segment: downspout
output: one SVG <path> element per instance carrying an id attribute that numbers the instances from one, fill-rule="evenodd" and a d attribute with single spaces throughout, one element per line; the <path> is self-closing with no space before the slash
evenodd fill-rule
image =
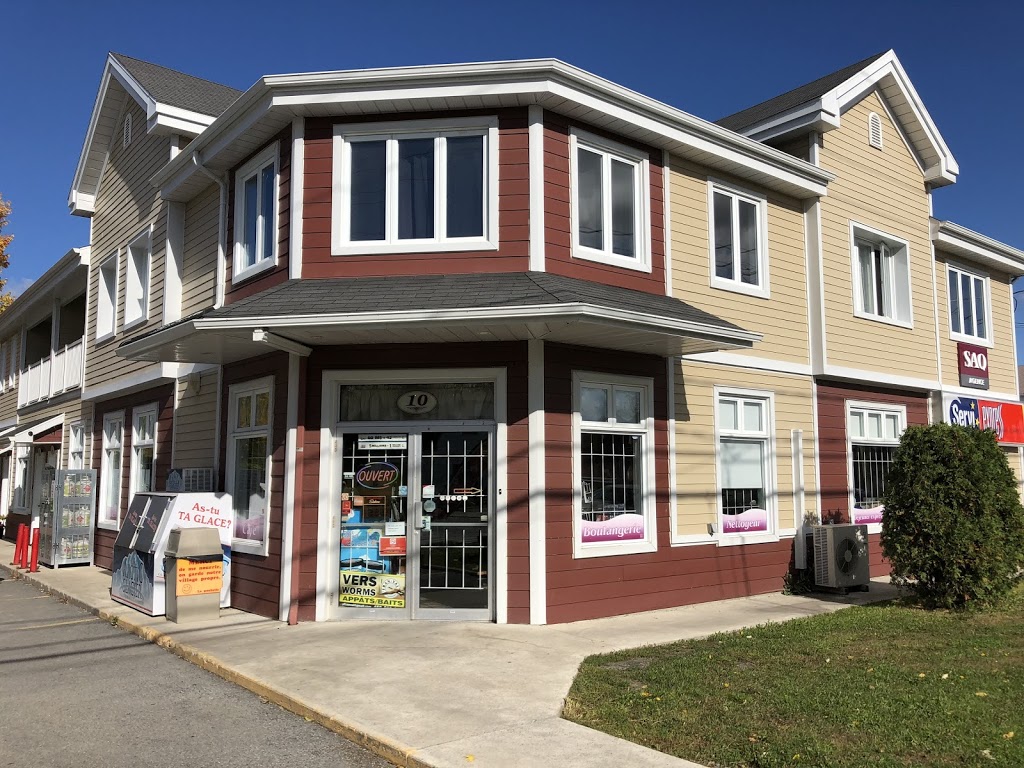
<path id="1" fill-rule="evenodd" d="M 228 174 L 217 174 L 209 170 L 203 165 L 199 152 L 195 151 L 192 155 L 192 161 L 195 167 L 218 184 L 220 193 L 218 232 L 218 247 L 216 287 L 214 309 L 224 306 L 225 292 L 227 247 L 226 238 L 226 226 L 228 210 Z"/>

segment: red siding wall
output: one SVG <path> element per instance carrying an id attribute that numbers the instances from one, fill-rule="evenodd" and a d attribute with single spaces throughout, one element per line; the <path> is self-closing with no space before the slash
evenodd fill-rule
<path id="1" fill-rule="evenodd" d="M 229 304 L 274 286 L 288 279 L 289 270 L 291 161 L 292 150 L 291 143 L 291 130 L 289 126 L 271 141 L 279 146 L 278 157 L 279 180 L 278 187 L 278 218 L 277 237 L 278 256 L 276 267 L 266 272 L 262 272 L 237 284 L 232 284 L 234 228 L 235 172 L 251 158 L 264 150 L 264 146 L 229 172 L 229 187 L 227 227 L 228 256 L 227 260 L 225 302 Z"/>
<path id="2" fill-rule="evenodd" d="M 898 405 L 906 407 L 908 425 L 926 425 L 928 421 L 928 398 L 925 394 L 852 385 L 817 382 L 818 420 L 822 506 L 822 518 L 840 522 L 850 522 L 849 497 L 850 492 L 848 469 L 846 407 L 846 400 L 874 402 L 884 405 Z M 872 576 L 880 576 L 889 574 L 889 566 L 883 557 L 878 534 L 868 536 Z"/>
<path id="3" fill-rule="evenodd" d="M 304 170 L 305 174 L 303 217 L 303 277 L 318 278 L 345 276 L 381 276 L 403 274 L 432 274 L 522 271 L 528 269 L 529 221 L 529 161 L 527 115 L 525 109 L 508 109 L 486 112 L 445 112 L 444 117 L 459 117 L 497 114 L 499 123 L 499 247 L 497 251 L 379 255 L 331 256 L 331 208 L 334 122 L 327 119 L 310 119 L 306 121 Z M 428 115 L 420 114 L 386 115 L 387 120 L 422 119 Z M 381 116 L 347 119 L 346 123 L 373 122 L 381 120 Z"/>
<path id="4" fill-rule="evenodd" d="M 167 477 L 171 469 L 174 405 L 174 384 L 169 384 L 121 397 L 95 403 L 92 448 L 92 467 L 97 468 L 97 507 L 99 503 L 99 489 L 104 488 L 105 481 L 102 476 L 103 420 L 106 414 L 124 410 L 124 431 L 120 505 L 122 517 L 127 510 L 130 482 L 132 443 L 132 409 L 156 402 L 158 410 L 154 475 L 155 490 L 160 491 L 165 490 Z M 95 565 L 108 569 L 112 566 L 113 546 L 117 532 L 97 528 L 95 535 Z"/>
<path id="5" fill-rule="evenodd" d="M 544 112 L 545 259 L 547 272 L 664 295 L 665 291 L 665 244 L 662 152 L 586 126 L 571 123 L 551 112 Z M 652 272 L 648 273 L 602 264 L 572 257 L 569 133 L 571 125 L 637 148 L 650 156 L 650 207 Z"/>
<path id="6" fill-rule="evenodd" d="M 271 447 L 272 455 L 270 478 L 270 502 L 268 512 L 268 527 L 269 547 L 267 556 L 232 552 L 232 606 L 242 610 L 274 618 L 279 615 L 281 556 L 287 393 L 287 354 L 275 353 L 224 367 L 221 406 L 221 433 L 224 437 L 220 446 L 221 468 L 218 487 L 230 492 L 230 486 L 226 481 L 226 453 L 230 407 L 229 386 L 267 376 L 274 376 Z"/>
<path id="7" fill-rule="evenodd" d="M 661 357 L 610 353 L 548 344 L 545 356 L 545 389 L 547 465 L 547 550 L 548 622 L 557 623 L 658 609 L 779 590 L 791 560 L 792 542 L 788 540 L 770 544 L 720 548 L 716 546 L 670 547 L 666 364 Z M 572 457 L 572 370 L 652 377 L 654 383 L 657 552 L 573 560 Z"/>
<path id="8" fill-rule="evenodd" d="M 507 371 L 507 485 L 506 489 L 508 552 L 508 619 L 512 624 L 529 622 L 529 584 L 527 355 L 525 342 L 486 344 L 404 345 L 333 347 L 317 347 L 310 356 L 306 383 L 305 442 L 300 458 L 303 476 L 303 491 L 300 527 L 301 549 L 299 611 L 299 620 L 312 620 L 315 615 L 317 527 L 319 497 L 320 437 L 323 373 L 330 370 L 384 369 L 392 367 L 425 368 L 505 367 Z"/>

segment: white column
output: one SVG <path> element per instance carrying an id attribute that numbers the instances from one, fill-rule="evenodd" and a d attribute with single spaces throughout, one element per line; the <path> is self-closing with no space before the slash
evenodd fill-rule
<path id="1" fill-rule="evenodd" d="M 547 591 L 546 580 L 546 500 L 545 496 L 546 478 L 544 380 L 544 341 L 531 339 L 528 343 L 528 376 L 529 480 L 530 624 L 546 624 Z"/>

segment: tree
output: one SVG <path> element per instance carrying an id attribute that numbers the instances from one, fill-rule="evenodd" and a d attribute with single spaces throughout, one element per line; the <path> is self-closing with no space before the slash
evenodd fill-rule
<path id="1" fill-rule="evenodd" d="M 905 431 L 886 479 L 881 545 L 891 564 L 894 583 L 911 588 L 928 606 L 946 608 L 958 608 L 995 603 L 1010 592 L 1024 565 L 1024 514 L 1015 477 L 992 431 L 938 423 L 925 427 L 910 427 Z"/>
<path id="2" fill-rule="evenodd" d="M 13 235 L 4 235 L 3 230 L 8 222 L 7 218 L 11 211 L 11 206 L 9 202 L 3 199 L 2 193 L 0 195 L 0 273 L 9 266 L 9 258 L 8 247 L 13 239 Z M 6 310 L 15 298 L 8 292 L 4 292 L 7 280 L 0 277 L 0 312 Z"/>

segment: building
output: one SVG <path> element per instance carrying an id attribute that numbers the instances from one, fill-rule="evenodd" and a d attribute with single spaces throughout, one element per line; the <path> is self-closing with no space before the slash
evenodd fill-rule
<path id="1" fill-rule="evenodd" d="M 91 428 L 91 463 L 100 473 L 96 563 L 109 567 L 114 534 L 134 492 L 164 489 L 172 467 L 233 494 L 234 518 L 232 605 L 286 621 L 374 618 L 556 623 L 772 591 L 790 568 L 805 566 L 804 527 L 817 518 L 866 522 L 877 534 L 885 467 L 906 425 L 952 418 L 999 426 L 1017 472 L 1024 435 L 1017 383 L 1010 282 L 1024 272 L 1024 252 L 932 216 L 931 193 L 955 181 L 959 168 L 891 50 L 713 124 L 553 59 L 267 76 L 243 93 L 117 54 L 109 55 L 69 201 L 73 213 L 92 218 L 81 413 Z M 885 573 L 874 535 L 875 573 Z"/>

